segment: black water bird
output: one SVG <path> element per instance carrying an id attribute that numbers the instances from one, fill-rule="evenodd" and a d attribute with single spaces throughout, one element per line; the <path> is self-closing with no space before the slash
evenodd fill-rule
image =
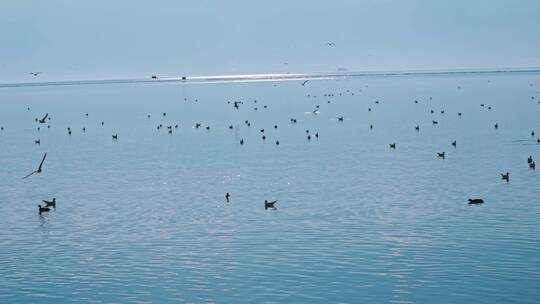
<path id="1" fill-rule="evenodd" d="M 54 197 L 52 201 L 42 200 L 42 202 L 44 202 L 46 204 L 45 207 L 53 207 L 55 210 L 56 206 L 56 200 Z"/>
<path id="2" fill-rule="evenodd" d="M 451 143 L 453 147 L 456 147 L 457 145 L 457 141 L 453 140 L 455 141 L 451 141 L 453 142 Z"/>
<path id="3" fill-rule="evenodd" d="M 480 204 L 484 203 L 483 199 L 476 198 L 478 199 L 468 199 L 468 203 L 469 205 L 476 204 Z"/>
<path id="4" fill-rule="evenodd" d="M 534 137 L 535 135 L 534 129 L 531 133 L 531 136 Z"/>
<path id="5" fill-rule="evenodd" d="M 527 160 L 528 164 L 532 163 L 533 161 L 533 160 L 532 156 L 529 156 Z"/>
<path id="6" fill-rule="evenodd" d="M 229 199 L 231 195 L 230 194 L 229 192 L 226 192 L 225 196 L 227 203 L 229 203 Z"/>
<path id="7" fill-rule="evenodd" d="M 47 207 L 43 207 L 40 205 L 38 205 L 39 210 L 39 214 L 40 214 L 44 212 L 49 212 L 50 210 L 51 209 Z"/>
<path id="8" fill-rule="evenodd" d="M 432 123 L 434 125 L 438 124 L 438 121 L 433 120 Z"/>
<path id="9" fill-rule="evenodd" d="M 416 125 L 415 130 L 418 131 L 419 131 L 419 125 Z"/>
<path id="10" fill-rule="evenodd" d="M 277 210 L 276 206 L 275 208 L 275 202 L 276 204 L 277 200 L 270 202 L 266 200 L 265 201 L 265 210 L 270 209 Z"/>
<path id="11" fill-rule="evenodd" d="M 389 143 L 389 148 L 394 149 L 396 148 L 396 144 L 395 143 L 391 143 L 390 145 Z"/>
<path id="12" fill-rule="evenodd" d="M 336 119 L 340 122 L 343 122 L 344 117 L 342 116 L 341 116 Z"/>
<path id="13" fill-rule="evenodd" d="M 529 167 L 530 169 L 535 170 L 535 161 L 532 161 L 529 165 Z"/>
<path id="14" fill-rule="evenodd" d="M 117 140 L 118 139 L 118 135 L 116 134 L 114 134 L 113 136 L 112 134 L 112 138 L 113 140 Z"/>
<path id="15" fill-rule="evenodd" d="M 262 137 L 262 140 L 266 140 L 266 136 L 264 134 Z"/>
<path id="16" fill-rule="evenodd" d="M 34 174 L 37 174 L 42 172 L 42 167 L 45 159 L 47 155 L 47 153 L 45 153 L 39 165 L 38 169 L 34 171 L 22 178 L 23 179 L 25 179 L 29 177 Z"/>
<path id="17" fill-rule="evenodd" d="M 437 152 L 438 159 L 439 158 L 445 159 L 445 152 Z"/>
<path id="18" fill-rule="evenodd" d="M 242 138 L 240 141 L 241 146 L 242 145 L 244 145 L 244 141 Z"/>
<path id="19" fill-rule="evenodd" d="M 40 139 L 36 140 L 34 140 L 34 143 L 39 145 L 40 143 Z"/>
<path id="20" fill-rule="evenodd" d="M 495 129 L 498 129 L 498 124 L 497 122 L 494 126 Z"/>
<path id="21" fill-rule="evenodd" d="M 505 182 L 509 182 L 509 178 L 510 174 L 509 172 L 506 172 L 506 174 L 501 173 L 501 179 L 507 181 Z"/>
<path id="22" fill-rule="evenodd" d="M 275 144 L 278 145 L 280 144 L 279 140 L 277 140 Z"/>

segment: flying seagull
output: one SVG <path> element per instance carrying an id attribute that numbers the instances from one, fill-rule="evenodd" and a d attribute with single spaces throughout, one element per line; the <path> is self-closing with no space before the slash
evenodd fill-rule
<path id="1" fill-rule="evenodd" d="M 42 166 L 47 155 L 47 153 L 45 153 L 41 162 L 37 170 L 34 171 L 22 178 L 23 179 L 25 179 L 29 177 L 34 174 L 39 173 L 43 172 L 42 171 Z"/>
<path id="2" fill-rule="evenodd" d="M 46 123 L 46 120 L 48 116 L 48 113 L 46 113 L 46 114 L 42 119 L 38 120 L 38 122 L 44 124 L 42 123 Z"/>

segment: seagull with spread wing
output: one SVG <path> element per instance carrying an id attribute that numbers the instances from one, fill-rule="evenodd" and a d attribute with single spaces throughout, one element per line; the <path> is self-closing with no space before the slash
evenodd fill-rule
<path id="1" fill-rule="evenodd" d="M 23 179 L 25 179 L 29 177 L 34 174 L 39 173 L 43 172 L 42 171 L 42 166 L 47 155 L 47 153 L 45 153 L 40 164 L 39 165 L 38 169 L 34 171 L 22 178 Z"/>
<path id="2" fill-rule="evenodd" d="M 42 124 L 46 123 L 46 120 L 48 116 L 48 113 L 46 113 L 46 115 L 41 119 L 37 121 Z"/>

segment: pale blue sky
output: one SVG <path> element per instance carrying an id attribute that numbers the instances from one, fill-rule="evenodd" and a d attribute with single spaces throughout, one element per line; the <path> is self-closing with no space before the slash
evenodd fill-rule
<path id="1" fill-rule="evenodd" d="M 387 70 L 440 68 L 540 66 L 540 1 L 534 0 L 463 0 L 455 1 L 403 0 L 348 0 L 320 1 L 306 0 L 284 1 L 231 1 L 209 0 L 185 1 L 104 1 L 72 1 L 68 0 L 40 1 L 17 0 L 0 2 L 0 82 L 37 80 L 27 73 L 31 71 L 43 71 L 40 80 L 147 76 L 151 74 L 166 75 L 197 75 L 250 73 L 331 71 L 341 67 L 351 70 Z M 337 43 L 334 47 L 324 46 L 329 41 Z"/>

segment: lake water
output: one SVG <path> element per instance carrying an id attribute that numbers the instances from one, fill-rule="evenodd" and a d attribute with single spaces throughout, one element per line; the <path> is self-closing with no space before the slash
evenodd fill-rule
<path id="1" fill-rule="evenodd" d="M 504 75 L 413 77 L 367 77 L 310 81 L 303 86 L 300 81 L 239 83 L 143 84 L 18 88 L 0 89 L 0 142 L 0 303 L 287 303 L 531 303 L 540 301 L 540 172 L 528 169 L 527 156 L 540 160 L 540 74 Z M 57 209 L 39 216 L 37 205 L 55 196 Z M 48 153 L 41 173 L 22 180 L 25 175 L 36 169 L 44 153 Z M 277 200 L 277 210 L 264 210 L 264 199 Z M 466 199 L 484 198 L 484 205 L 469 206 Z M 49 128 L 33 120 L 50 114 Z M 510 171 L 510 183 L 502 181 L 499 173 Z M 244 101 L 238 110 L 226 101 Z M 232 193 L 230 204 L 224 201 L 226 191 Z M 314 110 L 320 104 L 320 115 L 305 114 Z M 320 135 L 308 141 L 306 131 Z M 180 125 L 169 135 L 166 126 Z M 444 161 L 435 153 L 445 151 Z"/>

